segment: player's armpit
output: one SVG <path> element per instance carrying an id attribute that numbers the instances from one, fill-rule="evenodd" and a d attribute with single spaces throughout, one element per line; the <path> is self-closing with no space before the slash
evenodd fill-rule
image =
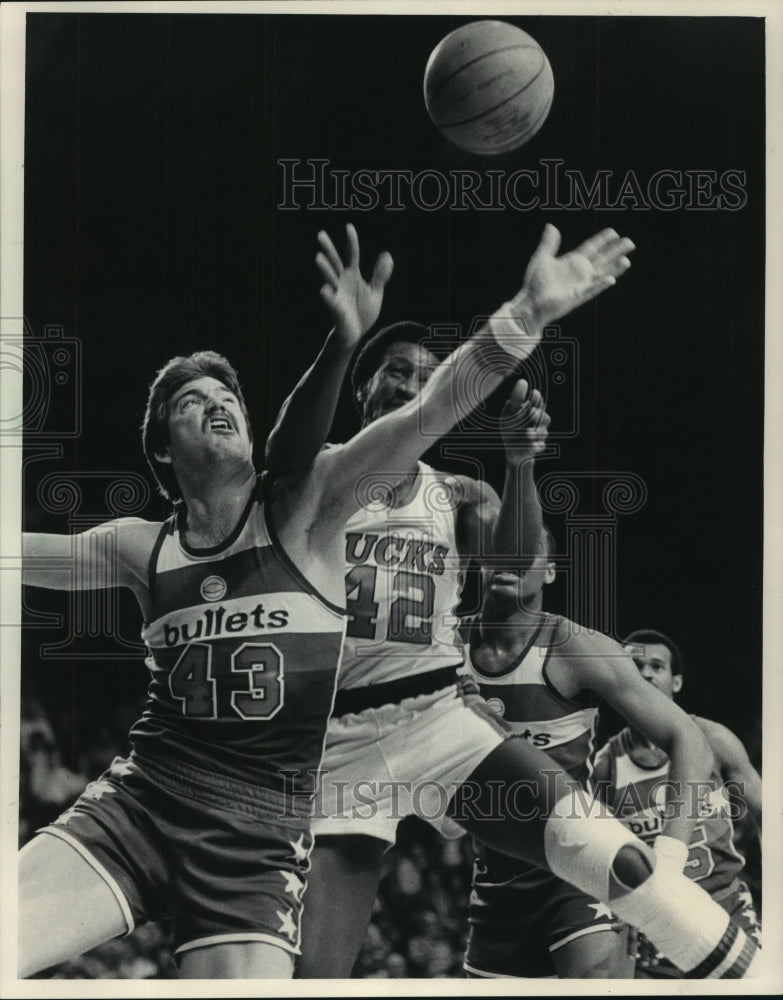
<path id="1" fill-rule="evenodd" d="M 23 585 L 71 591 L 100 589 L 124 586 L 133 587 L 139 583 L 146 585 L 147 568 L 160 525 L 134 518 L 124 518 L 111 521 L 78 534 L 24 533 L 22 543 Z"/>

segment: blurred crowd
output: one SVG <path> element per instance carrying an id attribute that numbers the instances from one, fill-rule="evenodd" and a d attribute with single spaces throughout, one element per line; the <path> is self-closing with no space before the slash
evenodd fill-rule
<path id="1" fill-rule="evenodd" d="M 352 975 L 356 978 L 448 978 L 461 977 L 472 861 L 470 837 L 447 842 L 424 822 L 412 817 L 399 824 L 397 843 L 385 856 L 384 870 L 370 925 Z M 62 705 L 63 719 L 58 719 L 55 706 L 45 707 L 34 697 L 22 696 L 19 846 L 22 846 L 40 826 L 54 819 L 75 800 L 88 781 L 98 776 L 116 755 L 127 753 L 128 720 L 123 711 L 75 727 L 70 705 Z M 91 979 L 176 979 L 176 968 L 170 950 L 170 928 L 164 923 L 148 923 L 125 938 L 110 941 L 82 957 L 42 973 L 38 978 Z M 760 906 L 760 859 L 754 837 L 743 845 L 748 853 L 747 880 Z"/>

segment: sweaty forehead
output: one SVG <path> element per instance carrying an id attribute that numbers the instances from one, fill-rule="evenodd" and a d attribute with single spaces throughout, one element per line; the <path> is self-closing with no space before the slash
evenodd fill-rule
<path id="1" fill-rule="evenodd" d="M 383 357 L 383 364 L 395 360 L 403 360 L 418 368 L 433 368 L 437 366 L 438 361 L 434 354 L 422 346 L 413 342 L 399 341 L 388 345 Z"/>

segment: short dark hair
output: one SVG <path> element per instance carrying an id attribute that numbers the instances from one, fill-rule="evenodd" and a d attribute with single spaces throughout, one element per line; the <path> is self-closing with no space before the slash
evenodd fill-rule
<path id="1" fill-rule="evenodd" d="M 405 320 L 385 327 L 369 337 L 361 347 L 354 362 L 351 374 L 352 397 L 358 412 L 362 413 L 363 402 L 360 397 L 362 391 L 378 369 L 389 345 L 398 342 L 405 342 L 420 344 L 429 338 L 429 328 L 423 324 Z"/>
<path id="2" fill-rule="evenodd" d="M 651 629 L 640 629 L 630 633 L 623 641 L 623 645 L 640 645 L 657 644 L 665 646 L 671 653 L 671 675 L 682 675 L 684 671 L 684 662 L 680 649 L 673 640 L 661 632 Z"/>
<path id="3" fill-rule="evenodd" d="M 143 451 L 162 495 L 175 503 L 183 498 L 171 464 L 158 461 L 156 454 L 164 451 L 169 441 L 168 428 L 168 404 L 175 393 L 188 382 L 206 376 L 212 377 L 224 384 L 237 398 L 246 422 L 249 436 L 252 443 L 252 432 L 247 408 L 236 371 L 226 358 L 214 351 L 199 351 L 187 356 L 178 356 L 171 359 L 160 369 L 150 387 L 142 428 Z"/>

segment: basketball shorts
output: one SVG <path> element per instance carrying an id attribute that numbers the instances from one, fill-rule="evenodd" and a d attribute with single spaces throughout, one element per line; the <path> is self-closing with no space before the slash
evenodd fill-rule
<path id="1" fill-rule="evenodd" d="M 436 691 L 405 698 L 398 702 L 330 718 L 319 786 L 311 828 L 314 836 L 362 834 L 394 844 L 398 822 L 409 814 L 418 816 L 452 839 L 465 832 L 444 814 L 455 790 L 489 753 L 512 734 L 490 710 L 472 682 L 460 680 Z"/>
<path id="2" fill-rule="evenodd" d="M 464 964 L 468 976 L 541 978 L 557 975 L 551 955 L 575 939 L 599 932 L 618 930 L 624 926 L 605 905 L 544 870 L 525 866 L 524 870 L 482 871 L 474 879 L 469 908 L 469 932 Z"/>
<path id="3" fill-rule="evenodd" d="M 257 941 L 271 943 L 293 954 L 299 954 L 302 899 L 312 843 L 308 820 L 300 818 L 281 819 L 280 802 L 233 810 L 160 788 L 134 761 L 117 758 L 99 779 L 90 783 L 75 804 L 42 831 L 69 843 L 103 879 L 114 894 L 125 918 L 128 933 L 145 921 L 169 918 L 173 923 L 175 953 L 224 942 Z"/>
<path id="4" fill-rule="evenodd" d="M 761 927 L 749 889 L 743 881 L 735 880 L 728 888 L 711 894 L 712 898 L 730 915 L 732 920 L 761 948 Z M 639 933 L 638 938 L 636 966 L 636 978 L 683 978 L 683 973 L 663 956 L 643 934 Z"/>

